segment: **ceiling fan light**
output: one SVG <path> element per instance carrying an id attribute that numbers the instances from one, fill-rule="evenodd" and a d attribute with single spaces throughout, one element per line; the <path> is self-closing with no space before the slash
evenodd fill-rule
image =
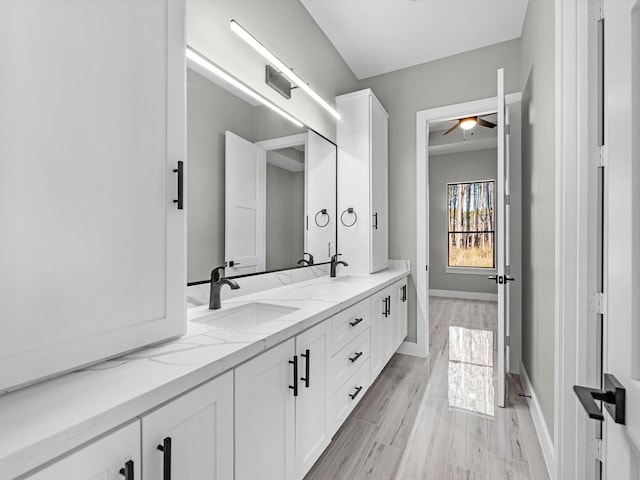
<path id="1" fill-rule="evenodd" d="M 475 117 L 467 117 L 469 118 L 464 118 L 460 120 L 460 127 L 465 130 L 468 130 L 474 127 L 477 123 L 477 118 Z"/>

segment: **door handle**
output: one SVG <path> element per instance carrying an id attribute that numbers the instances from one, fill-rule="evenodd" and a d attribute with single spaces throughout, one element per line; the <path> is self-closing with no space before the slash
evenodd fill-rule
<path id="1" fill-rule="evenodd" d="M 134 464 L 133 460 L 130 460 L 125 463 L 124 468 L 119 469 L 119 474 L 123 476 L 124 476 L 125 480 L 134 480 Z"/>
<path id="2" fill-rule="evenodd" d="M 625 425 L 625 389 L 616 378 L 616 377 L 610 374 L 604 374 L 604 390 L 595 389 L 581 386 L 574 386 L 573 389 L 576 394 L 578 399 L 590 418 L 601 421 L 604 421 L 604 415 L 596 401 L 602 401 L 605 408 L 617 424 Z"/>
<path id="3" fill-rule="evenodd" d="M 234 267 L 240 265 L 241 265 L 241 263 L 231 260 L 227 262 L 227 266 L 230 267 Z"/>
<path id="4" fill-rule="evenodd" d="M 167 437 L 163 439 L 163 443 L 157 446 L 157 449 L 163 453 L 163 480 L 171 480 L 171 470 L 172 448 L 172 441 L 171 437 Z"/>
<path id="5" fill-rule="evenodd" d="M 378 214 L 377 212 L 373 214 L 374 220 L 373 228 L 377 230 L 378 228 Z"/>
<path id="6" fill-rule="evenodd" d="M 391 306 L 391 297 L 389 296 L 387 296 L 387 315 L 391 315 L 390 304 Z"/>
<path id="7" fill-rule="evenodd" d="M 177 209 L 183 210 L 184 206 L 184 161 L 177 161 L 177 168 L 172 171 L 177 174 L 177 194 L 178 198 L 172 201 L 177 205 Z"/>
<path id="8" fill-rule="evenodd" d="M 504 276 L 504 282 L 505 284 L 511 281 L 515 281 L 515 278 L 507 276 Z"/>
<path id="9" fill-rule="evenodd" d="M 487 277 L 490 280 L 494 280 L 497 285 L 498 282 L 498 276 L 496 275 L 492 275 Z"/>
<path id="10" fill-rule="evenodd" d="M 305 387 L 308 388 L 310 387 L 310 350 L 306 348 L 305 353 L 304 353 L 300 355 L 301 357 L 305 358 L 305 376 L 303 379 L 301 376 L 301 380 L 305 382 Z"/>
<path id="11" fill-rule="evenodd" d="M 298 397 L 298 356 L 294 355 L 292 360 L 289 361 L 289 364 L 293 365 L 293 384 L 288 387 L 293 390 L 293 393 L 294 397 Z"/>
<path id="12" fill-rule="evenodd" d="M 384 307 L 383 314 L 385 318 L 388 317 L 387 303 L 388 297 L 386 297 L 382 299 Z"/>

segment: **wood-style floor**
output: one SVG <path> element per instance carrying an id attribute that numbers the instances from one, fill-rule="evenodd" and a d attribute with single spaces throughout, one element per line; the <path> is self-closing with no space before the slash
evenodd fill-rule
<path id="1" fill-rule="evenodd" d="M 336 435 L 328 448 L 304 480 L 363 479 L 400 480 L 548 480 L 545 464 L 527 403 L 519 394 L 523 392 L 519 378 L 515 375 L 508 379 L 508 408 L 500 408 L 495 405 L 497 312 L 495 302 L 430 297 L 430 354 L 427 359 L 396 354 Z"/>

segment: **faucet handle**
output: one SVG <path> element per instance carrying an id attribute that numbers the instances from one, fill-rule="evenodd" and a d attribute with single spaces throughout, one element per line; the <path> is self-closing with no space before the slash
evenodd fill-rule
<path id="1" fill-rule="evenodd" d="M 343 255 L 339 253 L 334 254 L 331 258 L 332 263 L 333 262 L 337 262 L 338 261 L 338 257 Z"/>
<path id="2" fill-rule="evenodd" d="M 216 267 L 212 270 L 211 275 L 211 279 L 216 282 L 220 280 L 220 277 L 221 279 L 220 271 L 225 269 L 225 266 L 223 265 Z"/>

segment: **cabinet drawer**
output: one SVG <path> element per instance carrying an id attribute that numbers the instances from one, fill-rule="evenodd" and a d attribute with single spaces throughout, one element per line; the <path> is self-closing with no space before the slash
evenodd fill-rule
<path id="1" fill-rule="evenodd" d="M 370 376 L 369 358 L 362 363 L 354 374 L 336 393 L 330 400 L 328 409 L 329 415 L 329 421 L 331 426 L 331 430 L 335 432 L 363 397 L 369 385 L 369 374 Z"/>
<path id="2" fill-rule="evenodd" d="M 328 373 L 328 384 L 330 395 L 333 395 L 358 369 L 363 363 L 368 362 L 370 355 L 370 328 L 368 328 L 359 334 L 352 342 L 348 344 L 332 357 Z"/>
<path id="3" fill-rule="evenodd" d="M 331 352 L 336 353 L 352 341 L 360 334 L 370 326 L 370 309 L 368 300 L 355 305 L 336 315 L 332 318 L 331 335 L 332 337 Z"/>

